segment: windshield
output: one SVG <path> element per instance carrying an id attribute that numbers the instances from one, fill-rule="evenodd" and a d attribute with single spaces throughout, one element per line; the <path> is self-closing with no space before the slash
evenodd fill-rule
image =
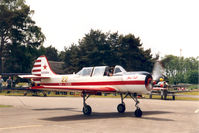
<path id="1" fill-rule="evenodd" d="M 122 74 L 126 73 L 126 70 L 122 67 L 118 65 L 116 67 L 115 65 L 114 74 L 114 75 L 117 74 Z"/>
<path id="2" fill-rule="evenodd" d="M 101 66 L 99 67 L 95 67 L 93 72 L 92 76 L 103 76 L 105 71 L 106 66 Z"/>
<path id="3" fill-rule="evenodd" d="M 84 68 L 77 73 L 77 75 L 84 76 L 90 76 L 92 72 L 93 67 L 86 67 Z"/>

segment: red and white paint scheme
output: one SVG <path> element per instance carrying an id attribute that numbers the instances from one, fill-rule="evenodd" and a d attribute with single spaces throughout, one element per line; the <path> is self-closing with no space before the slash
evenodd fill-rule
<path id="1" fill-rule="evenodd" d="M 83 111 L 84 115 L 90 115 L 92 111 L 91 107 L 86 104 L 86 100 L 90 95 L 97 94 L 102 92 L 113 93 L 119 93 L 121 97 L 121 104 L 119 104 L 117 108 L 119 113 L 125 113 L 125 105 L 123 101 L 128 95 L 136 102 L 135 107 L 136 105 L 135 117 L 142 117 L 142 112 L 138 105 L 139 101 L 137 100 L 137 96 L 143 94 L 147 93 L 151 91 L 153 87 L 153 80 L 151 75 L 147 72 L 127 72 L 120 66 L 110 67 L 106 66 L 86 67 L 82 68 L 79 72 L 75 74 L 61 75 L 55 74 L 52 70 L 45 56 L 39 56 L 35 62 L 32 71 L 32 75 L 19 75 L 19 77 L 24 78 L 30 78 L 38 84 L 38 86 L 31 87 L 31 89 L 47 90 L 68 91 L 78 91 L 82 92 L 83 100 Z"/>

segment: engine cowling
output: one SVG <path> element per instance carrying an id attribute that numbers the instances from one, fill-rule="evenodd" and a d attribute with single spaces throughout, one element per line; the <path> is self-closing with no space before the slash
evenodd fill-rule
<path id="1" fill-rule="evenodd" d="M 153 88 L 153 79 L 151 75 L 152 74 L 147 74 L 146 78 L 145 79 L 145 86 L 148 91 L 151 91 Z"/>

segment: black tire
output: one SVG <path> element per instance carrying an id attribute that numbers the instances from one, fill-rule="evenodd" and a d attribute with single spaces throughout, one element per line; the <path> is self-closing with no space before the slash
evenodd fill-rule
<path id="1" fill-rule="evenodd" d="M 163 100 L 163 95 L 161 95 L 161 99 Z"/>
<path id="2" fill-rule="evenodd" d="M 47 94 L 45 93 L 42 94 L 44 95 L 42 96 L 47 97 Z"/>
<path id="3" fill-rule="evenodd" d="M 162 101 L 164 97 L 164 95 L 163 90 L 161 90 L 160 94 L 161 96 Z"/>
<path id="4" fill-rule="evenodd" d="M 83 107 L 83 114 L 88 116 L 89 115 L 92 113 L 92 108 L 88 105 L 87 105 Z"/>
<path id="5" fill-rule="evenodd" d="M 175 95 L 174 96 L 173 94 L 172 99 L 175 100 Z"/>
<path id="6" fill-rule="evenodd" d="M 124 113 L 126 109 L 124 104 L 119 104 L 117 107 L 118 112 L 120 113 Z"/>
<path id="7" fill-rule="evenodd" d="M 26 93 L 25 91 L 24 96 L 27 96 L 27 92 Z"/>
<path id="8" fill-rule="evenodd" d="M 167 90 L 164 90 L 163 93 L 164 96 L 164 100 L 167 100 Z"/>
<path id="9" fill-rule="evenodd" d="M 150 93 L 149 98 L 152 99 L 152 94 L 151 95 Z"/>
<path id="10" fill-rule="evenodd" d="M 164 99 L 165 100 L 167 100 L 167 96 L 165 94 Z"/>
<path id="11" fill-rule="evenodd" d="M 136 117 L 141 117 L 142 116 L 142 112 L 141 109 L 136 109 L 134 114 L 135 114 Z"/>

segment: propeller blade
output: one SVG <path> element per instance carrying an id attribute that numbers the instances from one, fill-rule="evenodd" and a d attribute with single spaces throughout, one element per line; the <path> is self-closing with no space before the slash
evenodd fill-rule
<path id="1" fill-rule="evenodd" d="M 154 65 L 154 67 L 152 72 L 153 80 L 157 80 L 164 75 L 165 70 L 164 69 L 158 60 Z"/>

